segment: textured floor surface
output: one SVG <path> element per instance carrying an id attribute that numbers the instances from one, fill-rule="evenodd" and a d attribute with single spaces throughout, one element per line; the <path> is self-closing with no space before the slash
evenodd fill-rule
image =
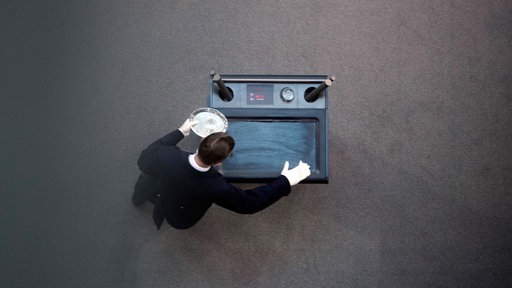
<path id="1" fill-rule="evenodd" d="M 306 1 L 200 1 L 4 1 L 0 4 L 1 190 L 1 287 L 512 287 L 512 127 L 512 9 L 509 1 Z M 187 231 L 175 231 L 166 224 L 158 232 L 151 222 L 151 207 L 134 208 L 129 201 L 138 172 L 135 162 L 140 151 L 153 140 L 178 127 L 191 111 L 206 104 L 209 72 L 213 69 L 226 74 L 334 74 L 337 78 L 329 92 L 329 126 L 330 184 L 294 186 L 292 194 L 257 215 L 238 215 L 215 205 L 198 225 Z M 182 146 L 192 146 L 190 138 Z"/>

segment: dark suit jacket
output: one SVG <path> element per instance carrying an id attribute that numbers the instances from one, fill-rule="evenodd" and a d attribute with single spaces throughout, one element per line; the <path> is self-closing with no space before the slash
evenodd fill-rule
<path id="1" fill-rule="evenodd" d="M 144 175 L 139 178 L 136 189 L 146 189 L 154 195 L 158 195 L 153 212 L 153 219 L 159 229 L 165 217 L 170 225 L 179 229 L 189 228 L 199 221 L 213 203 L 237 213 L 250 214 L 263 210 L 284 196 L 290 194 L 291 188 L 286 177 L 280 176 L 270 183 L 250 190 L 242 190 L 227 182 L 225 178 L 213 167 L 206 172 L 199 172 L 191 166 L 188 160 L 189 153 L 181 150 L 176 146 L 179 141 L 185 137 L 178 129 L 150 144 L 141 154 L 137 163 Z"/>

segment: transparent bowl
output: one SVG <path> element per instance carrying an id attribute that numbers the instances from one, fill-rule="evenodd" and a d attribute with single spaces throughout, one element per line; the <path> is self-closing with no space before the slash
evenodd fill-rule
<path id="1" fill-rule="evenodd" d="M 226 132 L 228 127 L 228 121 L 226 117 L 219 111 L 215 109 L 207 107 L 203 107 L 196 110 L 191 113 L 189 117 L 190 121 L 198 121 L 198 124 L 192 127 L 191 129 L 194 133 L 203 138 L 213 133 L 220 132 Z"/>

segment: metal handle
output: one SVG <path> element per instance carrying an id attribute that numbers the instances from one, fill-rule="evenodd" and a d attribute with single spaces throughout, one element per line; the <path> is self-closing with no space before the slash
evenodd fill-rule
<path id="1" fill-rule="evenodd" d="M 220 74 L 216 73 L 213 76 L 213 81 L 216 82 L 219 88 L 219 94 L 220 98 L 224 101 L 230 101 L 233 99 L 233 95 L 231 94 L 221 78 Z"/>
<path id="2" fill-rule="evenodd" d="M 332 85 L 332 83 L 335 79 L 335 77 L 333 76 L 329 77 L 331 78 L 325 80 L 322 84 L 306 95 L 304 97 L 307 102 L 312 102 L 316 101 L 319 97 L 321 92 L 325 90 L 328 87 Z"/>

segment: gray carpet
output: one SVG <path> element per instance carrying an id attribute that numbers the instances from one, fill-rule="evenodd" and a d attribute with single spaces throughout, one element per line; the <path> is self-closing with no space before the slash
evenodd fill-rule
<path id="1" fill-rule="evenodd" d="M 0 4 L 1 186 L 1 287 L 512 287 L 512 152 L 512 9 L 509 1 L 392 1 L 248 1 L 242 5 L 229 1 L 4 1 Z M 210 69 L 227 74 L 333 74 L 338 78 L 329 91 L 330 184 L 297 185 L 289 196 L 256 215 L 239 215 L 215 206 L 191 230 L 177 231 L 165 224 L 158 232 L 151 221 L 151 205 L 135 208 L 129 201 L 138 172 L 135 161 L 142 149 L 152 141 L 179 126 L 193 109 L 206 105 Z"/>

